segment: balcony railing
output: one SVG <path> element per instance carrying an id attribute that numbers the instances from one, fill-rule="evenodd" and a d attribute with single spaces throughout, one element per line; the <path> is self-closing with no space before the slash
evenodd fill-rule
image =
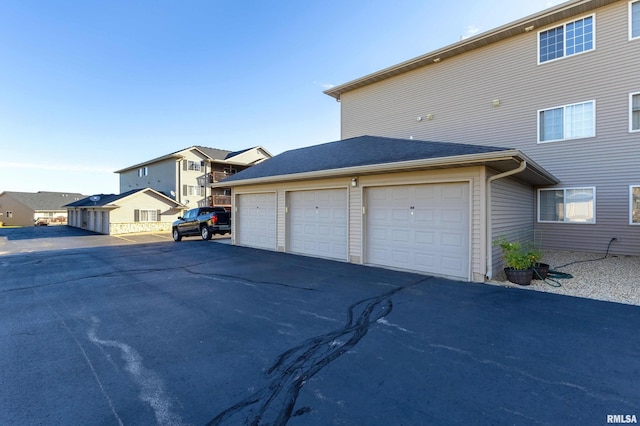
<path id="1" fill-rule="evenodd" d="M 230 206 L 231 204 L 231 196 L 219 195 L 213 195 L 212 197 L 213 205 L 218 206 Z"/>
<path id="2" fill-rule="evenodd" d="M 209 183 L 215 183 L 219 182 L 223 180 L 230 175 L 226 174 L 228 173 L 215 171 L 209 173 Z"/>

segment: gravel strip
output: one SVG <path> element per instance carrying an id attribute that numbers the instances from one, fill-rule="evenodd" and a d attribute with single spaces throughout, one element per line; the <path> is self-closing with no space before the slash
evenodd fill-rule
<path id="1" fill-rule="evenodd" d="M 545 281 L 535 280 L 528 286 L 522 286 L 508 282 L 503 271 L 487 283 L 491 284 L 553 293 L 640 306 L 640 256 L 619 256 L 609 255 L 605 258 L 604 254 L 558 251 L 545 251 L 542 259 L 543 263 L 549 264 L 551 270 L 571 274 L 574 278 L 566 279 L 555 279 L 556 283 L 549 279 Z M 559 287 L 551 286 L 559 283 Z"/>

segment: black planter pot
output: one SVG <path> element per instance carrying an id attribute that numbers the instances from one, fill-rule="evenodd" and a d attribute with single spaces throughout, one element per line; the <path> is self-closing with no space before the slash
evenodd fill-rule
<path id="1" fill-rule="evenodd" d="M 533 266 L 533 279 L 539 279 L 543 280 L 546 279 L 550 266 L 547 264 L 543 263 L 539 263 Z"/>
<path id="2" fill-rule="evenodd" d="M 508 280 L 513 283 L 520 285 L 530 285 L 532 279 L 534 274 L 532 269 L 521 270 L 517 270 L 510 268 L 504 268 L 505 273 Z"/>

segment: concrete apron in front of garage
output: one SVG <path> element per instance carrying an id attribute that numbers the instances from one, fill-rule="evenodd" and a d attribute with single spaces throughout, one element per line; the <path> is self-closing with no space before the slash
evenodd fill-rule
<path id="1" fill-rule="evenodd" d="M 499 424 L 546 423 L 603 424 L 610 414 L 640 414 L 636 372 L 640 370 L 639 307 L 443 279 L 191 239 L 178 243 L 131 244 L 0 256 L 0 368 L 3 374 L 0 390 L 0 424 L 207 424 L 288 424 L 295 425 L 358 424 Z"/>

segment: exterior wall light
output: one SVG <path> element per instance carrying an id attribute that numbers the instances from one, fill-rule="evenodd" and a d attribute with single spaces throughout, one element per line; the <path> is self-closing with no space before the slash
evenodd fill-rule
<path id="1" fill-rule="evenodd" d="M 351 181 L 351 186 L 353 187 L 357 187 L 358 185 L 358 179 L 356 178 L 352 178 Z"/>

